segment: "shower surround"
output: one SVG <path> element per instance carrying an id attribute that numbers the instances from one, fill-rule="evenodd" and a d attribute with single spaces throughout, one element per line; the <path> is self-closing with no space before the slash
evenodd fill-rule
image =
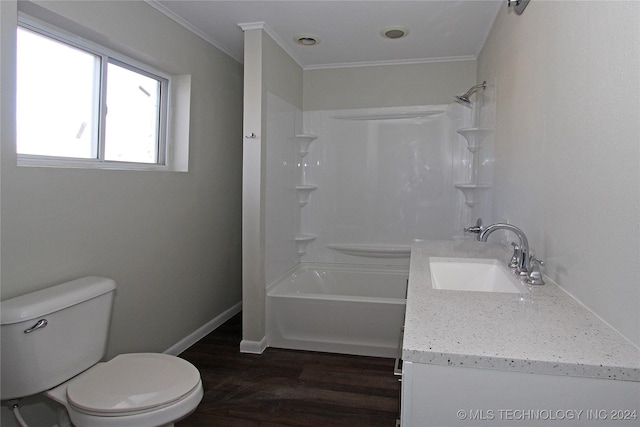
<path id="1" fill-rule="evenodd" d="M 301 232 L 318 236 L 309 244 L 303 260 L 308 262 L 367 263 L 408 265 L 408 249 L 413 239 L 449 239 L 457 235 L 471 217 L 472 209 L 465 205 L 464 199 L 454 184 L 472 181 L 472 157 L 465 144 L 455 130 L 469 125 L 472 111 L 468 108 L 453 104 L 421 106 L 304 112 L 304 127 L 307 132 L 318 136 L 301 162 L 299 175 L 306 183 L 316 185 L 318 189 L 311 193 L 307 205 L 301 209 Z"/>
<path id="2" fill-rule="evenodd" d="M 405 282 L 408 271 L 410 247 L 414 239 L 441 239 L 462 238 L 462 228 L 474 221 L 483 203 L 469 204 L 468 196 L 459 191 L 460 183 L 478 183 L 478 153 L 470 152 L 466 138 L 455 131 L 474 126 L 474 109 L 456 104 L 344 110 L 301 111 L 272 93 L 267 93 L 265 257 L 267 343 L 278 347 L 387 356 L 394 353 L 403 319 Z M 387 287 L 396 289 L 393 300 L 380 291 L 384 284 L 366 289 L 361 286 L 351 295 L 354 283 L 370 283 L 372 273 L 379 277 L 400 277 L 400 281 L 390 280 Z M 391 329 L 373 328 L 381 331 L 380 336 L 369 336 L 372 329 L 361 325 L 374 324 L 376 309 Z M 312 292 L 300 278 L 301 264 L 309 277 L 319 284 Z M 475 200 L 482 200 L 491 188 L 483 188 L 474 195 Z M 341 319 L 335 330 L 327 330 L 341 314 Z M 345 304 L 349 304 L 348 316 L 344 317 Z M 308 328 L 291 327 L 308 324 Z"/>

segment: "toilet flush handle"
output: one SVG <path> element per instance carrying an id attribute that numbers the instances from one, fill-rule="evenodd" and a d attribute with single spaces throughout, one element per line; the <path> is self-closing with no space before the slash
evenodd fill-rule
<path id="1" fill-rule="evenodd" d="M 25 330 L 24 333 L 30 333 L 34 331 L 45 327 L 48 325 L 48 321 L 45 319 L 41 319 L 33 326 Z"/>

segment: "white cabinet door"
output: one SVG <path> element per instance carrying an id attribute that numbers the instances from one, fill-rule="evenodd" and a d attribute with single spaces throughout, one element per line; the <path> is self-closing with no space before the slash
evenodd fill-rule
<path id="1" fill-rule="evenodd" d="M 511 425 L 521 427 L 538 426 L 640 426 L 640 382 L 533 374 L 518 372 L 413 363 L 405 361 L 403 366 L 401 427 L 447 427 L 506 426 Z"/>

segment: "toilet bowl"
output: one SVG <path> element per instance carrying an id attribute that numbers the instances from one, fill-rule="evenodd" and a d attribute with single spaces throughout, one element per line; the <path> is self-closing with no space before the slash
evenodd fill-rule
<path id="1" fill-rule="evenodd" d="M 48 397 L 64 406 L 73 424 L 77 426 L 106 427 L 127 426 L 148 427 L 169 425 L 185 417 L 195 410 L 203 396 L 203 388 L 198 370 L 188 362 L 175 356 L 152 353 L 131 353 L 117 356 L 108 362 L 98 364 L 70 380 L 44 393 Z"/>
<path id="2" fill-rule="evenodd" d="M 41 393 L 64 406 L 65 411 L 60 407 L 58 424 L 62 425 L 69 420 L 77 427 L 157 427 L 171 425 L 194 411 L 203 397 L 203 388 L 199 372 L 196 367 L 180 357 L 156 353 L 139 353 L 121 354 L 106 362 L 101 361 L 105 354 L 115 286 L 114 280 L 98 277 L 85 277 L 0 302 L 0 359 L 2 383 L 0 400 L 11 400 L 16 419 L 20 422 L 18 403 L 20 398 Z"/>

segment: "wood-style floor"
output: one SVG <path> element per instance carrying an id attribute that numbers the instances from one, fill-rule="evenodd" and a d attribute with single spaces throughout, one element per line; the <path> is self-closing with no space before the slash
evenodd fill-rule
<path id="1" fill-rule="evenodd" d="M 394 427 L 398 411 L 399 383 L 393 374 L 393 359 L 388 359 L 268 348 L 262 355 L 243 354 L 238 351 L 241 338 L 241 316 L 240 313 L 179 356 L 199 367 L 205 390 L 204 398 L 195 412 L 185 419 L 176 423 L 177 427 L 203 426 L 248 427 L 259 426 L 270 427 L 283 426 L 326 427 L 337 426 L 370 427 L 379 426 Z"/>

